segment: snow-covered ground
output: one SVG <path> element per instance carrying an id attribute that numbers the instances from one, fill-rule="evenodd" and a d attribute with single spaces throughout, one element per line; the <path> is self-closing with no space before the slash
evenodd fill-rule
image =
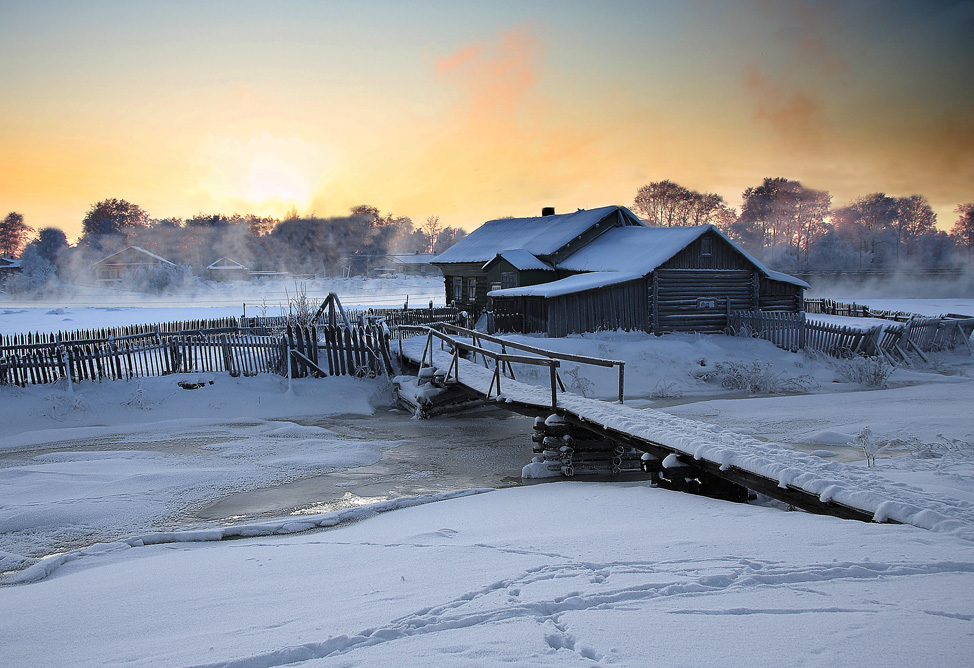
<path id="1" fill-rule="evenodd" d="M 390 399 L 386 384 L 347 378 L 287 382 L 271 375 L 239 380 L 213 373 L 196 391 L 179 389 L 175 378 L 57 387 L 0 388 L 0 570 L 7 585 L 0 588 L 0 663 L 6 666 L 101 665 L 360 666 L 643 665 L 966 665 L 974 646 L 974 546 L 956 535 L 894 525 L 871 525 L 787 511 L 775 505 L 739 505 L 653 488 L 646 483 L 559 482 L 478 493 L 448 492 L 417 499 L 394 498 L 317 515 L 311 510 L 279 518 L 247 517 L 202 523 L 194 511 L 234 492 L 258 490 L 375 462 L 402 441 L 339 428 L 343 420 L 383 410 Z M 765 342 L 739 338 L 601 333 L 531 343 L 626 361 L 628 405 L 649 406 L 833 459 L 852 460 L 860 453 L 850 442 L 868 426 L 876 443 L 899 440 L 877 460 L 875 472 L 890 482 L 952 496 L 960 507 L 974 508 L 974 361 L 966 352 L 935 355 L 931 366 L 895 369 L 882 390 L 859 382 L 841 362 L 778 350 Z M 0 332 L 104 326 L 106 314 L 143 315 L 116 323 L 210 317 L 203 305 L 182 313 L 86 308 L 0 304 Z M 617 381 L 613 371 L 565 365 L 565 383 L 587 395 L 614 399 Z M 898 307 L 861 300 L 872 306 L 925 313 L 974 312 L 974 300 L 954 300 L 949 308 L 914 301 Z M 725 387 L 724 380 L 744 373 L 775 394 Z M 442 288 L 429 281 L 423 300 L 436 299 Z M 525 433 L 524 462 L 532 453 Z"/>
<path id="2" fill-rule="evenodd" d="M 267 280 L 256 282 L 203 283 L 192 293 L 165 295 L 151 295 L 95 286 L 77 286 L 59 296 L 47 296 L 39 301 L 22 301 L 10 295 L 0 293 L 0 335 L 32 331 L 51 332 L 74 329 L 234 316 L 278 316 L 297 294 L 302 293 L 316 303 L 334 291 L 345 304 L 388 308 L 401 307 L 408 302 L 411 307 L 427 306 L 430 301 L 442 306 L 444 298 L 443 278 L 400 275 L 396 278 L 366 278 L 362 277 L 303 280 Z"/>

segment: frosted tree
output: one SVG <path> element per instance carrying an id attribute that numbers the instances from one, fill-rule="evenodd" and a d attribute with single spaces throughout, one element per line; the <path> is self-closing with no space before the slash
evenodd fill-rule
<path id="1" fill-rule="evenodd" d="M 974 203 L 966 203 L 958 206 L 955 210 L 960 216 L 954 225 L 951 231 L 951 236 L 956 244 L 967 249 L 967 253 L 968 265 L 971 261 L 972 249 L 974 246 Z"/>
<path id="2" fill-rule="evenodd" d="M 760 251 L 764 248 L 770 249 L 770 262 L 775 263 L 776 248 L 782 248 L 781 256 L 807 263 L 811 248 L 815 241 L 827 232 L 825 220 L 830 214 L 831 196 L 828 192 L 805 187 L 801 182 L 779 177 L 764 179 L 762 185 L 746 189 L 742 195 L 743 203 L 740 218 L 728 228 L 731 236 L 751 250 Z"/>
<path id="3" fill-rule="evenodd" d="M 900 246 L 904 246 L 907 258 L 912 255 L 919 239 L 929 232 L 935 231 L 936 215 L 926 198 L 920 194 L 898 199 L 895 227 L 897 235 L 897 257 L 899 257 Z"/>

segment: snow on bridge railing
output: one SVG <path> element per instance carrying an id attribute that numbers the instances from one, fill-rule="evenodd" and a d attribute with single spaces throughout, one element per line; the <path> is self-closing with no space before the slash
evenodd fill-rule
<path id="1" fill-rule="evenodd" d="M 486 368 L 488 358 L 495 360 L 495 377 L 502 373 L 508 374 L 511 379 L 516 379 L 511 363 L 544 364 L 536 360 L 546 360 L 565 361 L 609 368 L 618 367 L 618 402 L 624 404 L 625 362 L 620 360 L 610 360 L 549 350 L 449 324 L 441 323 L 424 327 L 408 327 L 413 331 L 422 332 L 428 330 L 436 332 L 435 336 L 442 341 L 448 341 L 472 352 L 476 362 L 476 355 L 480 353 Z M 557 385 L 562 392 L 566 391 L 564 384 L 556 370 L 558 364 L 552 367 L 552 390 L 553 398 L 552 407 L 556 405 L 555 394 Z M 529 353 L 535 357 L 516 356 L 508 354 L 508 349 Z M 483 342 L 488 342 L 501 347 L 499 352 L 485 347 Z M 427 348 L 431 345 L 433 334 L 428 334 Z M 470 345 L 457 336 L 471 340 Z M 445 333 L 450 331 L 455 336 L 450 336 Z M 402 345 L 400 339 L 400 356 L 402 353 Z M 426 356 L 426 349 L 424 349 L 424 361 Z M 533 360 L 528 363 L 523 360 Z M 500 381 L 497 376 L 498 386 Z"/>

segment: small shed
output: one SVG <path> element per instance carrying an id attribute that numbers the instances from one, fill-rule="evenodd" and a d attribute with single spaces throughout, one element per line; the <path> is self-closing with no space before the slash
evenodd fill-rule
<path id="1" fill-rule="evenodd" d="M 208 275 L 209 279 L 215 281 L 244 280 L 248 278 L 249 273 L 249 269 L 240 263 L 230 258 L 222 257 L 207 267 Z"/>
<path id="2" fill-rule="evenodd" d="M 172 262 L 139 247 L 131 246 L 106 257 L 93 264 L 92 269 L 97 280 L 108 282 L 116 282 L 140 269 L 147 269 L 161 267 L 175 269 L 176 265 Z"/>

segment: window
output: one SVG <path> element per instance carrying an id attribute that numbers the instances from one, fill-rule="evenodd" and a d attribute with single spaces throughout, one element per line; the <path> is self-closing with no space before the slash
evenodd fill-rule
<path id="1" fill-rule="evenodd" d="M 476 279 L 472 278 L 469 281 L 469 301 L 474 302 L 476 301 Z"/>
<path id="2" fill-rule="evenodd" d="M 712 238 L 709 236 L 705 236 L 701 238 L 701 256 L 712 256 Z"/>
<path id="3" fill-rule="evenodd" d="M 453 277 L 453 299 L 458 302 L 463 300 L 463 277 Z"/>
<path id="4" fill-rule="evenodd" d="M 504 289 L 509 288 L 518 287 L 518 278 L 516 272 L 502 272 L 501 279 L 501 287 Z"/>

